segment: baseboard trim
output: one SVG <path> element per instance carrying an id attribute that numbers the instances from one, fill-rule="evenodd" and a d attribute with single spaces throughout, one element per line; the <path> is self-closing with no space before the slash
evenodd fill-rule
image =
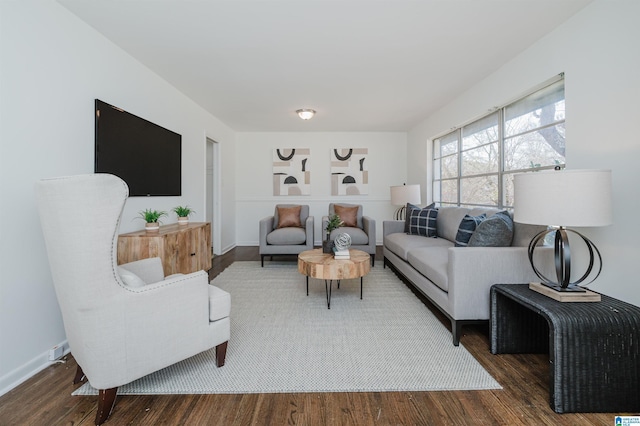
<path id="1" fill-rule="evenodd" d="M 19 385 L 44 369 L 54 364 L 56 361 L 49 361 L 49 348 L 41 354 L 35 357 L 26 363 L 18 367 L 1 377 L 0 378 L 0 396 L 4 395 Z M 67 339 L 57 345 L 63 348 L 64 355 L 67 355 L 70 351 L 69 345 Z"/>

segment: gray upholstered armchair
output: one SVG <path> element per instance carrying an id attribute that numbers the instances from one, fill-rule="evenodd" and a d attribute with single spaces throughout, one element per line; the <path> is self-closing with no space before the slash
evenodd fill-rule
<path id="1" fill-rule="evenodd" d="M 261 257 L 261 265 L 264 266 L 264 256 L 299 254 L 304 251 L 314 249 L 314 217 L 309 215 L 309 205 L 278 204 L 275 208 L 274 215 L 267 217 L 259 221 L 259 250 Z"/>
<path id="2" fill-rule="evenodd" d="M 332 242 L 338 234 L 345 233 L 350 235 L 352 243 L 351 248 L 361 250 L 370 254 L 372 267 L 375 263 L 376 243 L 376 227 L 375 220 L 367 216 L 363 216 L 363 206 L 358 204 L 336 203 L 329 203 L 329 216 L 323 216 L 322 223 L 322 229 L 326 230 L 329 217 L 337 213 L 346 224 L 332 231 L 329 237 Z"/>
<path id="3" fill-rule="evenodd" d="M 116 264 L 117 237 L 121 214 L 128 195 L 128 187 L 120 178 L 105 173 L 40 180 L 36 185 L 36 197 L 55 290 L 59 304 L 69 345 L 78 365 L 74 384 L 86 378 L 99 392 L 96 425 L 105 422 L 114 407 L 118 387 L 204 351 L 215 347 L 218 366 L 223 366 L 230 333 L 230 294 L 210 285 L 205 271 L 165 278 L 160 259 L 147 259 L 120 266 Z"/>

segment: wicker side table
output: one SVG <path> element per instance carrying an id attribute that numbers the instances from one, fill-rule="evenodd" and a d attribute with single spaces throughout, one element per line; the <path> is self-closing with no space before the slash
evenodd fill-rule
<path id="1" fill-rule="evenodd" d="M 602 302 L 580 302 L 562 303 L 530 290 L 526 284 L 495 284 L 490 291 L 490 312 L 491 350 L 492 354 L 511 353 L 549 353 L 550 370 L 550 406 L 556 413 L 579 412 L 610 412 L 623 413 L 640 411 L 640 308 L 602 294 Z"/>

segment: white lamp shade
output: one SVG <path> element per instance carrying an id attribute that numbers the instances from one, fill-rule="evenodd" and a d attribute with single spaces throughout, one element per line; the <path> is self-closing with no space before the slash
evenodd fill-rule
<path id="1" fill-rule="evenodd" d="M 421 204 L 421 193 L 419 184 L 413 184 L 415 185 L 410 185 L 394 186 L 390 187 L 391 197 L 391 205 L 403 206 L 408 203 L 417 204 Z"/>
<path id="2" fill-rule="evenodd" d="M 519 223 L 570 227 L 590 227 L 611 225 L 612 221 L 612 179 L 610 170 L 556 170 L 550 171 L 531 172 L 515 175 L 514 180 L 514 221 Z"/>

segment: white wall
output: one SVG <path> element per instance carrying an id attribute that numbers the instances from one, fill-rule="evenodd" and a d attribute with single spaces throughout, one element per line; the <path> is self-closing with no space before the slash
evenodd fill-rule
<path id="1" fill-rule="evenodd" d="M 235 241 L 234 166 L 235 152 L 233 131 L 55 2 L 54 1 L 0 2 L 0 50 L 2 57 L 0 76 L 0 198 L 2 205 L 0 210 L 0 394 L 47 363 L 48 349 L 66 339 L 50 275 L 33 192 L 34 182 L 39 178 L 93 172 L 94 138 L 94 99 L 98 98 L 182 134 L 183 158 L 183 197 L 132 198 L 127 201 L 123 217 L 121 233 L 142 228 L 143 222 L 133 219 L 138 211 L 148 207 L 168 210 L 179 204 L 190 204 L 197 212 L 193 220 L 204 221 L 205 205 L 205 136 L 210 137 L 221 144 L 223 229 L 222 247 L 232 247 Z M 176 222 L 173 215 L 166 222 Z"/>
<path id="2" fill-rule="evenodd" d="M 406 133 L 319 132 L 315 133 L 244 133 L 237 133 L 236 171 L 237 231 L 238 245 L 258 245 L 258 224 L 259 220 L 274 213 L 275 204 L 282 203 L 308 204 L 315 221 L 315 243 L 320 246 L 322 237 L 321 222 L 322 216 L 328 214 L 328 203 L 333 202 L 342 202 L 362 204 L 364 213 L 376 220 L 377 245 L 382 243 L 382 221 L 392 219 L 395 208 L 390 203 L 390 186 L 416 182 L 406 182 Z M 272 178 L 273 148 L 310 148 L 311 196 L 273 196 Z M 334 148 L 368 148 L 369 194 L 357 196 L 331 196 L 330 152 Z"/>
<path id="3" fill-rule="evenodd" d="M 637 263 L 640 258 L 640 231 L 634 220 L 640 207 L 638 184 L 640 176 L 640 139 L 637 122 L 640 115 L 640 83 L 637 76 L 640 65 L 640 28 L 637 24 L 637 18 L 640 14 L 640 3 L 636 0 L 597 0 L 572 18 L 478 84 L 437 112 L 408 133 L 408 158 L 409 176 L 416 180 L 430 179 L 431 168 L 425 168 L 425 164 L 430 164 L 429 139 L 487 111 L 491 107 L 503 104 L 556 74 L 565 71 L 566 121 L 566 159 L 568 168 L 612 168 L 614 184 L 614 225 L 599 229 L 581 229 L 598 245 L 604 259 L 604 269 L 598 280 L 591 285 L 593 289 L 640 306 L 640 288 L 637 284 Z"/>

